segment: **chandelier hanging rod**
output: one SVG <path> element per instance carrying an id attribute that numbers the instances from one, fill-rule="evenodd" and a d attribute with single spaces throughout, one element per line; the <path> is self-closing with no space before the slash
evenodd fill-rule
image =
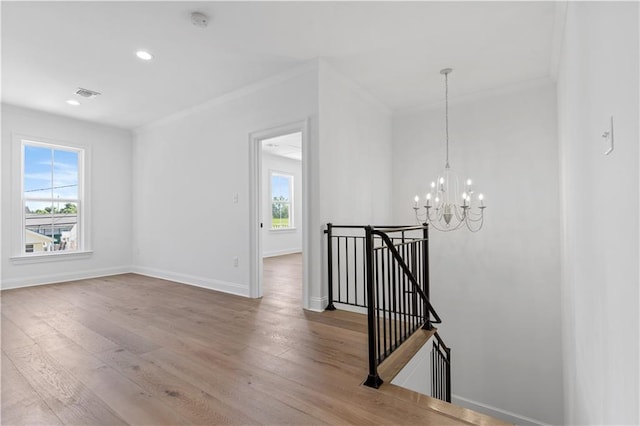
<path id="1" fill-rule="evenodd" d="M 441 74 L 445 76 L 445 122 L 446 144 L 446 160 L 445 167 L 449 169 L 449 115 L 448 92 L 448 74 L 452 72 L 452 68 L 445 68 L 440 71 L 440 75 Z"/>

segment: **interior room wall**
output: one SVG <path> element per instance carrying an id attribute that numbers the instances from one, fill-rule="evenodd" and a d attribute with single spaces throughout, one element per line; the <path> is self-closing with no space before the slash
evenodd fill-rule
<path id="1" fill-rule="evenodd" d="M 263 257 L 267 257 L 300 252 L 302 251 L 302 168 L 301 161 L 274 155 L 263 153 L 262 162 L 262 194 L 263 220 L 264 226 L 262 230 L 263 240 Z M 294 184 L 293 199 L 293 221 L 295 229 L 277 230 L 270 229 L 269 221 L 271 217 L 270 171 L 281 172 L 292 175 Z"/>
<path id="2" fill-rule="evenodd" d="M 326 304 L 325 250 L 323 230 L 328 221 L 347 223 L 388 223 L 392 213 L 388 202 L 391 192 L 391 115 L 385 107 L 319 60 L 310 70 L 255 90 L 248 90 L 222 101 L 213 101 L 135 131 L 134 156 L 134 262 L 138 272 L 243 295 L 249 294 L 249 204 L 247 198 L 249 190 L 249 134 L 310 117 L 308 152 L 309 241 L 310 277 L 308 308 L 322 310 Z M 235 193 L 239 194 L 238 205 L 231 202 Z M 239 258 L 238 268 L 232 265 L 235 255 Z"/>
<path id="3" fill-rule="evenodd" d="M 321 200 L 320 209 L 324 223 L 366 225 L 388 224 L 391 219 L 392 211 L 389 201 L 391 197 L 391 113 L 389 109 L 324 62 L 320 61 L 319 97 L 321 154 Z"/>
<path id="4" fill-rule="evenodd" d="M 319 60 L 319 102 L 320 124 L 319 129 L 320 145 L 319 160 L 320 176 L 319 187 L 320 203 L 316 206 L 323 230 L 329 222 L 338 225 L 377 225 L 390 223 L 392 211 L 389 201 L 391 197 L 391 114 L 390 110 L 324 61 Z M 323 279 L 322 298 L 317 307 L 324 308 L 327 303 L 326 240 L 315 266 Z"/>
<path id="5" fill-rule="evenodd" d="M 455 70 L 450 79 L 450 162 L 452 168 L 473 179 L 477 191 L 485 193 L 486 217 L 483 229 L 478 234 L 463 230 L 446 233 L 431 230 L 430 254 L 431 300 L 444 322 L 437 327 L 444 340 L 452 349 L 454 402 L 519 423 L 543 423 L 560 424 L 563 420 L 562 361 L 560 326 L 560 203 L 555 91 L 551 80 L 463 100 L 455 98 Z M 396 113 L 393 122 L 393 193 L 394 223 L 414 223 L 413 198 L 417 194 L 423 198 L 430 183 L 444 166 L 445 156 L 444 101 L 440 105 Z"/>
<path id="6" fill-rule="evenodd" d="M 9 105 L 2 104 L 2 234 L 2 266 L 1 285 L 3 289 L 129 272 L 131 265 L 132 206 L 131 179 L 131 135 L 129 131 Z M 11 199 L 12 185 L 12 170 L 16 165 L 11 164 L 12 137 L 14 133 L 81 145 L 90 147 L 93 160 L 88 176 L 91 180 L 93 193 L 101 195 L 92 197 L 90 232 L 93 252 L 88 258 L 60 259 L 53 261 L 26 264 L 13 262 L 10 258 L 19 253 L 13 253 L 11 225 L 12 210 L 21 207 L 14 205 Z"/>
<path id="7" fill-rule="evenodd" d="M 250 266 L 249 195 L 250 165 L 249 148 L 250 134 L 310 118 L 309 151 L 313 160 L 317 142 L 317 67 L 310 67 L 206 103 L 136 130 L 134 138 L 134 234 L 133 251 L 135 270 L 142 273 L 242 295 L 249 295 Z M 318 223 L 309 236 L 315 254 L 319 259 L 321 240 Z M 313 278 L 310 286 L 319 288 L 319 278 Z M 318 173 L 312 161 L 309 173 Z M 312 192 L 310 203 L 317 203 Z M 238 257 L 238 266 L 234 266 L 234 257 Z M 238 193 L 238 202 L 234 203 L 234 195 Z"/>
<path id="8" fill-rule="evenodd" d="M 639 156 L 638 103 L 639 55 L 638 4 L 634 2 L 568 2 L 565 33 L 557 84 L 563 204 L 563 341 L 566 424 L 639 424 L 639 321 L 638 266 L 639 252 L 638 231 Z M 601 135 L 609 129 L 610 116 L 614 116 L 614 152 L 605 156 L 606 145 Z"/>

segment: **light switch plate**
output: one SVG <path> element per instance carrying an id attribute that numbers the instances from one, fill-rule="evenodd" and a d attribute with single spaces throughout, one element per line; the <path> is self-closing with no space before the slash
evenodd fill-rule
<path id="1" fill-rule="evenodd" d="M 610 117 L 609 129 L 605 131 L 602 135 L 602 139 L 603 138 L 606 145 L 606 150 L 603 154 L 608 155 L 614 150 L 614 133 L 613 116 Z"/>

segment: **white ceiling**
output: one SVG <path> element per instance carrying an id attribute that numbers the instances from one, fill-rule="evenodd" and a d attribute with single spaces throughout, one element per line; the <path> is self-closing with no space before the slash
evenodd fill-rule
<path id="1" fill-rule="evenodd" d="M 555 6 L 553 2 L 391 2 L 2 2 L 2 101 L 9 103 L 127 128 L 134 128 L 279 73 L 318 57 L 323 57 L 335 68 L 395 111 L 443 99 L 443 84 L 439 69 L 452 66 L 455 71 L 450 77 L 451 96 L 462 95 L 549 76 L 554 28 Z M 103 93 L 75 107 L 65 104 L 79 86 Z M 210 23 L 207 29 L 196 28 L 189 20 L 192 10 L 209 14 Z M 155 61 L 145 63 L 136 58 L 133 53 L 142 47 L 155 54 Z"/>
<path id="2" fill-rule="evenodd" d="M 279 156 L 295 160 L 302 160 L 302 134 L 298 132 L 268 139 L 262 140 L 262 146 L 263 152 L 273 155 Z"/>

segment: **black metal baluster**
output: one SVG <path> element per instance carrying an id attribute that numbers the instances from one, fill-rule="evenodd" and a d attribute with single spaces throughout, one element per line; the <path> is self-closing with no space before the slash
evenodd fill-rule
<path id="1" fill-rule="evenodd" d="M 388 320 L 387 297 L 387 292 L 388 286 L 385 280 L 385 271 L 384 252 L 381 250 L 379 250 L 380 259 L 381 259 L 380 265 L 381 269 L 381 292 L 382 296 L 383 320 L 383 329 L 384 345 L 384 349 L 385 357 L 388 355 L 387 350 L 387 324 Z"/>
<path id="2" fill-rule="evenodd" d="M 433 344 L 431 352 L 431 396 L 435 398 L 437 398 L 436 393 L 436 381 L 435 374 L 436 376 L 435 361 L 435 342 L 433 342 Z"/>
<path id="3" fill-rule="evenodd" d="M 345 236 L 345 246 L 346 278 L 346 286 L 345 284 L 346 292 L 346 297 L 345 302 L 349 304 L 349 286 L 350 266 L 351 262 L 349 260 L 349 238 Z"/>
<path id="4" fill-rule="evenodd" d="M 354 304 L 357 305 L 358 303 L 358 275 L 357 270 L 358 272 L 357 263 L 358 251 L 356 241 L 357 243 L 356 237 L 353 237 L 354 262 L 354 299 L 355 297 Z"/>
<path id="5" fill-rule="evenodd" d="M 377 269 L 377 253 L 372 248 L 372 257 L 374 260 L 374 272 L 375 280 L 374 284 L 376 295 L 375 299 L 376 301 L 376 309 L 377 341 L 377 359 L 379 363 L 383 359 L 382 354 L 381 348 L 380 333 L 380 298 L 379 283 Z M 384 325 L 384 317 L 382 321 Z"/>
<path id="6" fill-rule="evenodd" d="M 339 235 L 336 240 L 337 252 L 337 267 L 338 265 L 337 284 L 338 296 L 337 301 L 339 302 L 343 302 L 341 296 L 342 273 L 341 262 L 341 257 L 340 242 L 341 238 Z"/>
<path id="7" fill-rule="evenodd" d="M 450 348 L 446 347 L 445 346 L 446 356 L 446 392 L 445 397 L 447 402 L 451 402 L 452 397 L 451 386 L 451 359 Z"/>
<path id="8" fill-rule="evenodd" d="M 407 313 L 407 305 L 406 301 L 407 293 L 406 283 L 407 279 L 407 275 L 403 270 L 402 275 L 402 291 L 401 295 L 402 323 L 402 331 L 401 340 L 403 343 L 406 339 L 408 334 Z M 406 246 L 404 243 L 404 232 L 402 232 L 402 245 L 401 256 L 404 263 L 406 264 Z"/>
<path id="9" fill-rule="evenodd" d="M 393 349 L 397 348 L 399 344 L 399 333 L 398 310 L 398 292 L 399 286 L 397 282 L 397 275 L 396 264 L 395 259 L 392 263 L 390 259 L 391 252 L 388 249 L 388 256 L 390 263 L 393 267 L 393 270 L 391 274 L 392 281 L 393 297 L 393 312 L 394 322 L 393 326 L 394 330 L 394 340 Z"/>
<path id="10" fill-rule="evenodd" d="M 366 306 L 367 294 L 367 287 L 365 284 L 363 287 L 364 291 L 363 298 L 363 304 L 360 306 Z M 364 238 L 360 240 L 362 240 L 362 246 L 363 260 L 365 257 L 365 251 L 366 251 Z M 362 276 L 365 277 L 366 275 L 366 262 L 362 261 L 363 267 Z"/>

